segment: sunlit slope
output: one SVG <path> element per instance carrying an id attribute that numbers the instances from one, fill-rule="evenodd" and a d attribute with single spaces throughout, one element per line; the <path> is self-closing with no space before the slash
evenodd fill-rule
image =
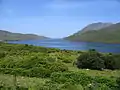
<path id="1" fill-rule="evenodd" d="M 77 33 L 70 36 L 65 39 L 76 41 L 83 41 L 94 42 L 98 42 L 113 43 L 120 43 L 120 23 L 118 23 L 116 24 L 110 25 L 109 27 L 103 28 L 99 30 L 91 30 L 84 32 L 78 33 L 80 34 Z"/>

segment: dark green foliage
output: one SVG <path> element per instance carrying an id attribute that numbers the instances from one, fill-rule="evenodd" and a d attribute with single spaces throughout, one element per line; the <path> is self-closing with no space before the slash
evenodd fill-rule
<path id="1" fill-rule="evenodd" d="M 106 54 L 104 55 L 105 67 L 107 69 L 112 69 L 110 70 L 120 69 L 120 55 L 118 54 Z"/>
<path id="2" fill-rule="evenodd" d="M 114 57 L 115 63 L 115 67 L 116 69 L 120 69 L 120 54 L 113 55 Z"/>
<path id="3" fill-rule="evenodd" d="M 77 66 L 78 68 L 93 69 L 98 70 L 109 69 L 113 70 L 118 69 L 120 69 L 120 55 L 115 55 L 110 53 L 108 54 L 104 54 L 100 53 L 93 49 L 89 50 L 88 52 L 80 53 L 82 54 L 78 57 L 77 62 Z"/>
<path id="4" fill-rule="evenodd" d="M 104 62 L 104 58 L 102 54 L 97 52 L 98 51 L 91 50 L 89 51 L 84 53 L 79 56 L 77 62 L 77 67 L 80 68 L 84 68 L 88 69 L 86 68 L 90 69 L 94 69 L 101 70 L 103 68 L 105 68 Z"/>
<path id="5" fill-rule="evenodd" d="M 115 59 L 113 55 L 111 54 L 107 54 L 109 55 L 105 55 L 105 63 L 104 61 L 105 65 L 105 68 L 108 69 L 114 70 L 116 67 L 115 68 L 116 64 Z"/>
<path id="6" fill-rule="evenodd" d="M 31 68 L 29 71 L 29 74 L 28 75 L 32 77 L 42 77 L 43 78 L 50 77 L 51 71 L 48 69 L 41 67 L 33 67 L 35 68 Z"/>
<path id="7" fill-rule="evenodd" d="M 116 81 L 118 86 L 119 90 L 120 88 L 120 77 L 119 78 L 118 77 Z"/>
<path id="8" fill-rule="evenodd" d="M 5 52 L 0 52 L 0 58 L 4 58 L 6 56 Z"/>
<path id="9" fill-rule="evenodd" d="M 83 86 L 85 90 L 100 90 L 98 89 L 102 90 L 100 89 L 107 90 L 111 89 L 113 90 L 117 90 L 116 84 L 117 86 L 115 79 L 105 77 L 101 76 L 92 77 L 87 75 L 83 73 L 75 72 L 65 72 L 63 73 L 53 73 L 51 76 L 51 80 L 52 82 L 50 83 L 59 84 L 65 84 L 61 87 L 63 88 L 67 88 L 71 86 L 76 86 L 77 88 L 77 85 L 81 85 Z"/>
<path id="10" fill-rule="evenodd" d="M 86 86 L 86 85 L 91 83 L 92 82 L 92 78 L 91 77 L 86 75 L 87 74 L 76 72 L 66 72 L 62 73 L 53 73 L 51 76 L 52 81 L 62 84 L 68 82 L 72 84 L 82 84 L 80 85 Z"/>
<path id="11" fill-rule="evenodd" d="M 96 76 L 94 79 L 94 82 L 98 82 L 97 83 L 106 85 L 110 88 L 112 88 L 116 87 L 116 81 L 110 78 L 100 76 Z"/>

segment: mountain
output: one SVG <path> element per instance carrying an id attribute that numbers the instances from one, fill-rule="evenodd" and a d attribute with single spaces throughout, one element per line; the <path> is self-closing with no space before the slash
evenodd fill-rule
<path id="1" fill-rule="evenodd" d="M 86 32 L 85 29 L 85 28 L 82 30 L 72 35 L 65 38 L 66 39 L 76 41 L 84 41 L 93 42 L 97 42 L 112 43 L 120 43 L 120 23 L 115 23 L 117 24 L 112 24 L 101 28 L 99 29 L 90 29 L 92 30 L 88 29 L 87 30 Z"/>
<path id="2" fill-rule="evenodd" d="M 35 35 L 36 34 L 25 34 L 17 33 L 13 33 L 8 31 L 2 30 L 0 30 L 0 40 L 26 40 L 39 39 L 47 39 L 47 37 Z"/>
<path id="3" fill-rule="evenodd" d="M 82 32 L 83 32 L 94 30 L 99 30 L 103 28 L 108 27 L 112 25 L 112 23 L 107 23 L 97 22 L 99 23 L 94 23 L 90 24 L 84 28 L 83 27 Z"/>

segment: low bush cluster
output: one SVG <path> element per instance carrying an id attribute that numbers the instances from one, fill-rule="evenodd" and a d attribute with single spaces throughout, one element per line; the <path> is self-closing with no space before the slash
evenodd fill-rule
<path id="1" fill-rule="evenodd" d="M 80 68 L 84 69 L 82 68 L 89 69 L 101 70 L 106 69 L 112 69 L 110 70 L 120 69 L 120 64 L 117 63 L 120 63 L 120 57 L 116 57 L 116 55 L 112 54 L 103 54 L 98 52 L 94 50 L 90 50 L 87 52 L 85 52 L 80 55 L 77 60 L 77 67 Z"/>

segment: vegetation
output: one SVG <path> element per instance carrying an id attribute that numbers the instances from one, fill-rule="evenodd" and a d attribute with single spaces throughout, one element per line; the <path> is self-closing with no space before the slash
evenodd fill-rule
<path id="1" fill-rule="evenodd" d="M 120 64 L 119 63 L 120 55 L 116 54 L 101 54 L 94 50 L 91 50 L 87 52 L 76 51 L 66 50 L 62 50 L 50 48 L 47 48 L 35 46 L 24 44 L 26 45 L 14 44 L 0 43 L 0 89 L 3 90 L 54 90 L 119 90 L 120 86 L 120 76 L 119 78 L 120 72 L 119 68 Z M 99 70 L 102 66 L 106 69 L 111 69 L 109 70 L 105 70 L 101 71 Z M 92 70 L 86 70 L 86 68 L 90 69 Z M 89 64 L 88 66 L 84 64 Z M 80 65 L 78 69 L 77 66 Z M 90 63 L 90 62 L 94 62 L 95 63 Z M 85 65 L 85 69 L 83 66 Z M 83 68 L 84 69 L 79 69 L 81 68 Z M 111 61 L 113 60 L 114 62 Z M 80 66 L 83 65 L 82 67 Z"/>
<path id="2" fill-rule="evenodd" d="M 0 30 L 0 40 L 4 41 L 7 40 L 26 40 L 39 39 L 46 39 L 47 37 L 35 35 L 36 34 L 28 34 L 14 33 L 2 30 Z"/>
<path id="3" fill-rule="evenodd" d="M 81 31 L 70 36 L 64 39 L 66 39 L 76 41 L 84 41 L 93 42 L 97 42 L 112 43 L 120 43 L 120 33 L 119 35 L 120 31 L 120 23 L 116 23 L 118 24 L 113 24 L 109 26 L 104 28 L 98 29 L 97 30 L 93 28 L 92 30 L 90 29 L 91 30 L 87 29 L 88 30 L 84 29 L 86 30 L 83 29 L 83 31 Z"/>
<path id="4" fill-rule="evenodd" d="M 119 60 L 120 58 L 117 57 L 112 54 L 103 54 L 98 52 L 94 50 L 89 50 L 89 51 L 84 53 L 79 56 L 77 62 L 77 66 L 78 68 L 82 68 L 83 70 L 83 68 L 88 69 L 93 69 L 97 70 L 108 69 L 114 70 L 115 69 L 120 69 L 120 68 L 117 63 L 120 63 L 120 61 L 116 61 L 116 59 Z"/>

